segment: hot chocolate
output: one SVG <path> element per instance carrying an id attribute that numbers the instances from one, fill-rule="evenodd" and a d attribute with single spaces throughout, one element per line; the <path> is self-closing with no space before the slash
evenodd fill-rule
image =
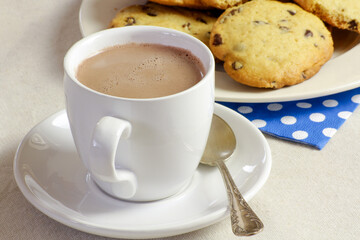
<path id="1" fill-rule="evenodd" d="M 105 94 L 119 97 L 134 98 L 149 98 L 160 97 L 174 94 L 185 90 L 193 86 L 201 80 L 205 71 L 200 60 L 187 50 L 179 48 L 156 44 L 141 44 L 132 43 L 128 44 L 110 47 L 105 49 L 99 53 L 84 60 L 78 67 L 76 77 L 81 83 L 94 90 Z"/>

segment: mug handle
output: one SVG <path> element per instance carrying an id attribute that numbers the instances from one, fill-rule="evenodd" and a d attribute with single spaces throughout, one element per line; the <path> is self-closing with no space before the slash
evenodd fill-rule
<path id="1" fill-rule="evenodd" d="M 94 130 L 90 149 L 89 168 L 91 174 L 95 179 L 95 180 L 101 188 L 105 188 L 104 190 L 117 197 L 121 198 L 128 199 L 134 196 L 137 188 L 137 182 L 135 174 L 128 170 L 115 168 L 115 160 L 116 152 L 120 139 L 127 139 L 131 133 L 131 124 L 127 121 L 113 117 L 105 116 L 99 120 Z"/>

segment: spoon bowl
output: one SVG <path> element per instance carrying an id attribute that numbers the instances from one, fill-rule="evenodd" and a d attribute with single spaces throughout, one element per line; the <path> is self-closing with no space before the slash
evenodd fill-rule
<path id="1" fill-rule="evenodd" d="M 217 166 L 220 171 L 224 181 L 227 191 L 230 208 L 231 222 L 233 233 L 238 236 L 250 236 L 260 232 L 263 228 L 263 224 L 261 221 L 253 211 L 242 196 L 233 180 L 224 162 L 226 160 L 232 155 L 236 147 L 236 138 L 230 126 L 220 117 L 214 114 L 213 116 L 211 128 L 205 150 L 200 163 L 212 166 Z"/>
<path id="2" fill-rule="evenodd" d="M 232 130 L 228 124 L 221 118 L 214 114 L 213 117 L 210 131 L 206 147 L 201 160 L 201 163 L 212 166 L 217 166 L 216 161 L 224 161 L 230 157 L 233 153 L 236 147 L 236 139 L 234 134 Z"/>

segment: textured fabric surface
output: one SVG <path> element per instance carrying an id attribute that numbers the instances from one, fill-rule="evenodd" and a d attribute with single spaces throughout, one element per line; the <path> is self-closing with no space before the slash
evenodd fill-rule
<path id="1" fill-rule="evenodd" d="M 296 101 L 273 103 L 246 103 L 218 102 L 236 111 L 246 117 L 262 131 L 276 137 L 313 146 L 321 150 L 335 134 L 342 124 L 349 118 L 360 102 L 360 87 L 352 90 L 323 97 Z"/>
<path id="2" fill-rule="evenodd" d="M 43 0 L 33 1 L 23 1 L 1 0 L 0 15 L 0 133 L 0 240 L 25 239 L 58 239 L 97 240 L 106 238 L 84 233 L 61 224 L 44 215 L 27 201 L 16 185 L 13 173 L 13 161 L 18 145 L 27 132 L 40 121 L 65 107 L 63 89 L 63 58 L 68 48 L 81 38 L 78 22 L 80 0 L 47 1 Z M 317 240 L 321 239 L 332 240 L 358 240 L 360 235 L 360 140 L 360 112 L 358 107 L 321 151 L 301 144 L 280 140 L 270 136 L 266 136 L 272 151 L 273 163 L 270 177 L 263 187 L 249 203 L 265 224 L 264 232 L 247 239 L 264 240 Z M 243 239 L 234 236 L 231 231 L 229 217 L 218 223 L 200 230 L 168 238 L 172 240 L 234 240 Z"/>

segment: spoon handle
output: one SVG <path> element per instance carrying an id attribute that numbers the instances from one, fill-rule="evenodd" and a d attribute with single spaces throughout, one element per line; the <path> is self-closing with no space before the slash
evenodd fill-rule
<path id="1" fill-rule="evenodd" d="M 259 232 L 263 229 L 264 225 L 261 221 L 253 211 L 242 196 L 232 178 L 229 171 L 224 162 L 220 160 L 216 162 L 216 164 L 220 171 L 225 183 L 227 191 L 230 208 L 230 212 L 232 229 L 234 234 L 238 236 L 250 236 L 255 234 Z"/>

